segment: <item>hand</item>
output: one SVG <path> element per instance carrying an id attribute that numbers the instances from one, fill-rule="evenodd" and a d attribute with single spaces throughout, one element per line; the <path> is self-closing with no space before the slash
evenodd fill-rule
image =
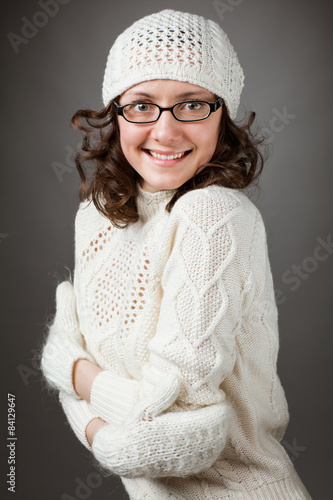
<path id="1" fill-rule="evenodd" d="M 73 366 L 73 386 L 76 393 L 83 399 L 90 403 L 90 399 L 91 387 L 93 382 L 95 378 L 102 370 L 101 368 L 89 361 L 85 359 L 78 359 Z"/>
<path id="2" fill-rule="evenodd" d="M 228 438 L 230 423 L 232 418 L 230 409 L 224 402 L 194 410 L 178 412 L 166 412 L 150 418 L 141 412 L 134 411 L 117 431 L 108 424 L 102 427 L 93 439 L 92 450 L 96 458 L 104 467 L 121 476 L 130 478 L 143 476 L 153 478 L 158 477 L 185 476 L 199 473 L 210 466 L 219 458 Z"/>
<path id="3" fill-rule="evenodd" d="M 91 446 L 95 435 L 98 430 L 108 424 L 105 421 L 100 418 L 94 418 L 94 419 L 90 421 L 86 428 L 86 435 L 89 445 Z"/>

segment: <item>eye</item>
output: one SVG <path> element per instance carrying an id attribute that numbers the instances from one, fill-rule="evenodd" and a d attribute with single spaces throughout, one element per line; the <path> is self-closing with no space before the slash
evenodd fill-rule
<path id="1" fill-rule="evenodd" d="M 191 101 L 193 102 L 188 102 L 184 104 L 184 109 L 188 111 L 197 111 L 201 109 L 203 104 L 201 101 Z"/>
<path id="2" fill-rule="evenodd" d="M 137 122 L 146 122 L 154 121 L 158 116 L 158 107 L 151 103 L 137 101 L 132 103 L 125 106 L 123 111 L 123 115 L 128 121 Z"/>
<path id="3" fill-rule="evenodd" d="M 135 104 L 132 104 L 131 108 L 133 111 L 140 112 L 146 112 L 151 110 L 151 108 L 150 104 L 146 103 L 139 103 Z"/>

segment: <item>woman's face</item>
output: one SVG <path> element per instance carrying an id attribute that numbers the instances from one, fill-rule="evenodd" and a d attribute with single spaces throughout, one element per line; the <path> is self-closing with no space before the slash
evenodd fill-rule
<path id="1" fill-rule="evenodd" d="M 144 190 L 151 192 L 162 190 L 178 188 L 195 175 L 198 169 L 205 166 L 211 159 L 216 147 L 220 124 L 222 108 L 220 108 L 205 120 L 194 122 L 181 122 L 175 119 L 170 111 L 163 112 L 157 122 L 145 124 L 131 123 L 126 121 L 122 116 L 118 116 L 121 146 L 126 159 L 141 177 L 141 185 Z M 192 100 L 203 100 L 211 102 L 217 101 L 215 95 L 202 87 L 185 82 L 159 79 L 140 83 L 134 86 L 122 94 L 119 100 L 120 105 L 129 104 L 138 100 L 157 104 L 163 107 L 169 107 L 178 102 Z M 157 155 L 172 156 L 186 153 L 182 157 L 174 159 L 160 159 Z"/>

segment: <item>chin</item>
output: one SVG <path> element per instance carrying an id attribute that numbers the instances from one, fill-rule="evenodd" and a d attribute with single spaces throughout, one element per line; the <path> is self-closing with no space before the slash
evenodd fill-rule
<path id="1" fill-rule="evenodd" d="M 168 181 L 164 180 L 164 181 L 157 182 L 143 181 L 141 184 L 142 188 L 147 191 L 151 192 L 155 192 L 163 190 L 171 190 L 176 189 L 182 185 L 182 181 L 171 181 L 173 180 Z"/>

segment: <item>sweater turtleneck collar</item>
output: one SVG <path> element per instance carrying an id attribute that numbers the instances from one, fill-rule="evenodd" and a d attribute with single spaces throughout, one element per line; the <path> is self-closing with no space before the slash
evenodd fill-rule
<path id="1" fill-rule="evenodd" d="M 175 189 L 156 191 L 158 192 L 153 193 L 146 191 L 138 183 L 138 193 L 136 201 L 137 203 L 137 209 L 141 219 L 145 221 L 149 220 L 152 217 L 160 210 L 165 207 L 177 190 Z"/>

